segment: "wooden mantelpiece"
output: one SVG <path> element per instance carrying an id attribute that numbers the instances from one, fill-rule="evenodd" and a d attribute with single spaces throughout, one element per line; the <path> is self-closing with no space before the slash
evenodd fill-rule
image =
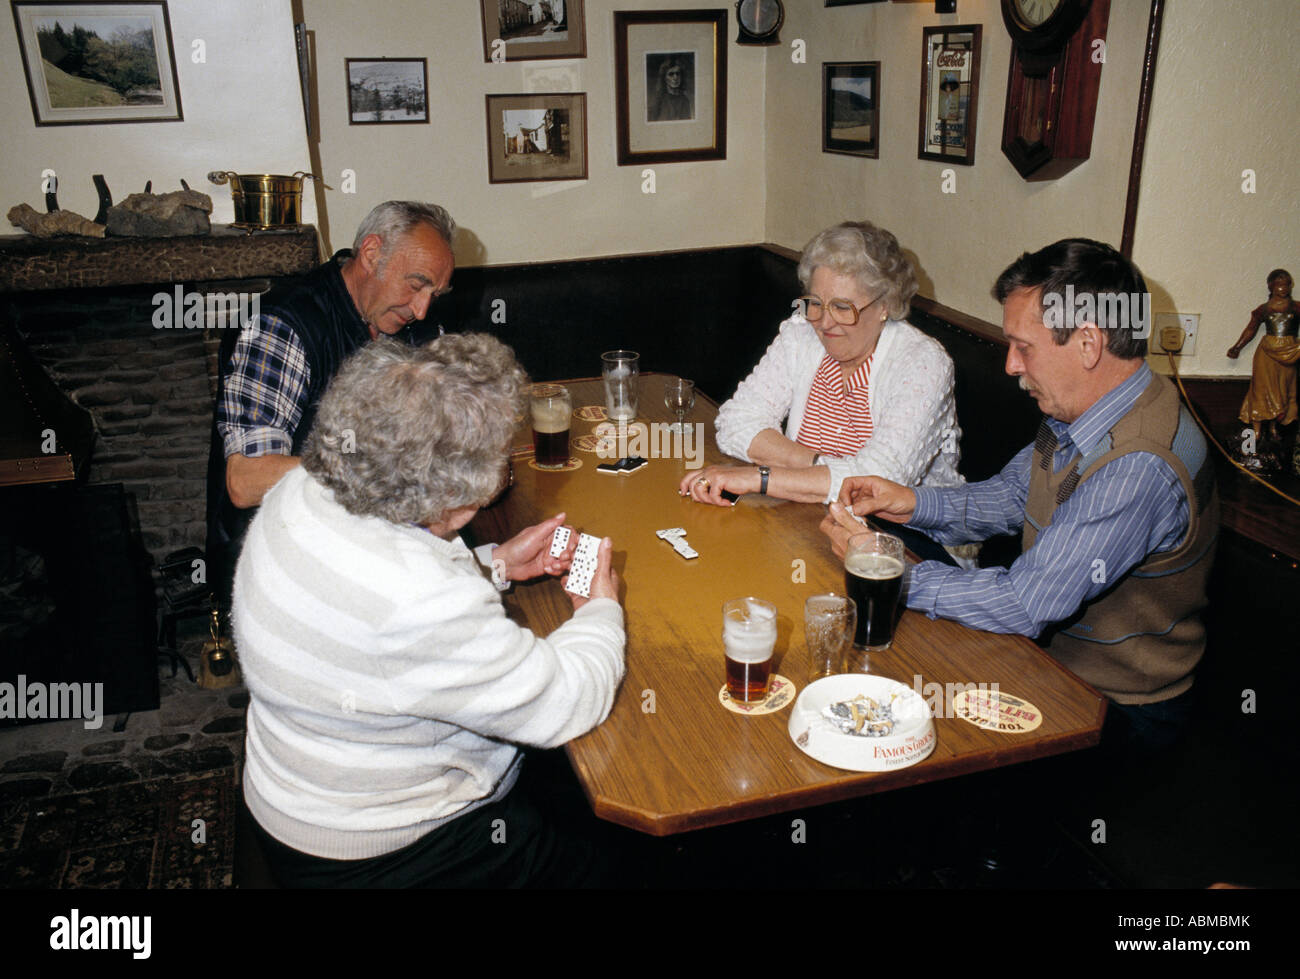
<path id="1" fill-rule="evenodd" d="M 41 238 L 29 235 L 0 235 L 0 294 L 75 288 L 96 288 L 163 283 L 186 283 L 291 276 L 307 272 L 319 262 L 316 228 L 308 224 L 275 231 L 250 232 L 225 225 L 215 225 L 209 235 L 166 238 L 112 237 L 100 238 L 63 237 Z"/>

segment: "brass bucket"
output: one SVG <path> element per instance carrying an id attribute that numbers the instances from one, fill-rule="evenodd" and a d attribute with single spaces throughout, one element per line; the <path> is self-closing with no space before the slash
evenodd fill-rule
<path id="1" fill-rule="evenodd" d="M 300 221 L 303 179 L 320 179 L 313 174 L 298 170 L 292 176 L 267 174 L 238 174 L 231 171 L 215 171 L 208 174 L 208 179 L 215 184 L 230 183 L 235 217 L 233 226 L 247 229 L 262 230 L 298 225 Z"/>

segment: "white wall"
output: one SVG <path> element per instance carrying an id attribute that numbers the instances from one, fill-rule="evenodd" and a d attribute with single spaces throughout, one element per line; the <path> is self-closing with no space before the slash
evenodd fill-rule
<path id="1" fill-rule="evenodd" d="M 1112 0 L 1091 160 L 1056 181 L 1029 183 L 1021 179 L 999 149 L 1011 45 L 996 0 L 959 0 L 957 15 L 935 15 L 931 4 L 877 4 L 826 9 L 820 0 L 786 0 L 786 37 L 808 41 L 808 64 L 793 64 L 787 52 L 771 52 L 767 75 L 768 239 L 798 249 L 821 227 L 851 217 L 866 217 L 892 230 L 919 261 L 923 294 L 980 318 L 1000 323 L 1000 309 L 988 292 L 997 274 L 1020 253 L 1068 236 L 1089 236 L 1120 245 L 1148 13 L 1148 0 Z M 1293 122 L 1299 87 L 1291 45 L 1295 0 L 1224 3 L 1219 0 L 1169 0 L 1163 24 L 1133 253 L 1153 292 L 1153 309 L 1203 314 L 1195 355 L 1181 360 L 1180 371 L 1201 375 L 1250 374 L 1250 351 L 1234 362 L 1223 353 L 1237 339 L 1251 309 L 1266 298 L 1265 277 L 1277 265 L 1300 277 L 1300 173 Z M 956 168 L 957 194 L 942 194 L 939 175 L 946 165 L 916 158 L 921 28 L 981 22 L 983 42 L 975 166 Z M 839 60 L 881 61 L 881 152 L 877 161 L 820 152 L 820 63 Z M 1256 169 L 1257 193 L 1241 193 L 1242 170 Z M 1152 358 L 1154 368 L 1166 371 L 1165 360 Z"/>
<path id="2" fill-rule="evenodd" d="M 641 168 L 615 165 L 613 10 L 697 7 L 700 0 L 588 0 L 586 59 L 484 63 L 478 2 L 303 0 L 305 20 L 315 35 L 323 165 L 330 248 L 344 247 L 371 204 L 396 196 L 445 202 L 467 233 L 456 243 L 460 265 L 495 264 L 768 241 L 798 248 L 821 227 L 850 216 L 867 216 L 892 229 L 919 260 L 924 295 L 987 320 L 1001 319 L 988 290 L 997 272 L 1020 252 L 1068 235 L 1088 235 L 1119 244 L 1148 10 L 1148 0 L 1113 0 L 1092 159 L 1059 181 L 1022 182 L 998 147 L 1010 49 L 997 0 L 960 0 L 957 15 L 936 16 L 930 3 L 884 3 L 827 9 L 820 0 L 787 0 L 781 46 L 737 47 L 733 3 L 712 3 L 728 10 L 729 118 L 726 161 L 656 165 L 657 194 L 642 194 Z M 1196 356 L 1183 360 L 1185 373 L 1249 374 L 1250 351 L 1235 363 L 1223 355 L 1265 293 L 1264 275 L 1278 265 L 1300 276 L 1300 172 L 1292 123 L 1298 89 L 1289 43 L 1295 0 L 1168 0 L 1154 95 L 1134 256 L 1149 279 L 1157 308 L 1202 313 Z M 98 204 L 89 177 L 102 171 L 118 199 L 152 179 L 157 190 L 176 186 L 180 176 L 214 196 L 216 222 L 232 220 L 229 190 L 205 183 L 209 169 L 287 173 L 310 167 L 298 89 L 289 0 L 169 0 L 185 118 L 184 122 L 35 128 L 13 30 L 0 26 L 0 79 L 11 96 L 0 107 L 0 203 L 41 205 L 40 172 L 48 166 L 59 172 L 61 204 L 92 216 Z M 557 89 L 587 92 L 589 180 L 491 186 L 487 181 L 485 95 Z M 941 193 L 939 164 L 915 158 L 922 26 L 981 22 L 984 33 L 975 167 L 956 167 L 957 194 Z M 833 60 L 882 61 L 881 159 L 871 160 L 821 153 L 821 62 Z M 344 57 L 427 57 L 432 113 L 430 125 L 351 126 L 347 123 Z M 1256 194 L 1241 193 L 1242 170 L 1256 171 Z M 192 41 L 206 40 L 207 64 L 192 63 Z M 807 43 L 807 64 L 792 63 L 790 43 Z M 357 172 L 356 194 L 342 193 L 342 170 Z M 318 221 L 312 193 L 304 194 L 304 220 Z"/>
<path id="3" fill-rule="evenodd" d="M 149 179 L 156 193 L 180 188 L 180 178 L 214 198 L 213 222 L 228 223 L 234 219 L 229 187 L 209 184 L 205 175 L 212 170 L 285 174 L 310 169 L 289 0 L 168 0 L 184 120 L 176 122 L 36 127 L 33 120 L 16 36 L 8 16 L 0 27 L 0 85 L 8 95 L 0 105 L 0 199 L 4 211 L 22 201 L 44 211 L 41 171 L 52 167 L 59 177 L 59 206 L 93 218 L 99 206 L 91 175 L 102 172 L 116 201 L 141 190 Z M 315 203 L 305 194 L 303 221 L 316 223 Z M 194 40 L 204 40 L 206 63 L 193 63 Z"/>
<path id="4" fill-rule="evenodd" d="M 455 246 L 460 265 L 498 264 L 710 246 L 761 241 L 764 235 L 765 174 L 763 96 L 764 50 L 735 46 L 734 6 L 729 5 L 726 33 L 730 98 L 726 160 L 655 165 L 657 193 L 642 193 L 642 166 L 617 166 L 613 10 L 700 8 L 700 0 L 588 0 L 586 7 L 587 58 L 496 63 L 485 63 L 479 2 L 468 0 L 434 5 L 425 0 L 395 0 L 366 6 L 364 17 L 352 0 L 304 0 L 304 19 L 315 35 L 321 120 L 321 160 L 328 184 L 329 244 L 335 249 L 348 246 L 358 223 L 374 203 L 393 198 L 417 198 L 445 204 L 463 230 Z M 589 180 L 494 184 L 488 182 L 485 95 L 549 91 L 587 92 Z M 429 125 L 348 125 L 345 57 L 427 57 L 431 113 Z M 341 192 L 343 170 L 356 172 L 356 194 Z"/>
<path id="5" fill-rule="evenodd" d="M 1248 374 L 1258 339 L 1235 361 L 1226 357 L 1256 306 L 1267 300 L 1266 274 L 1279 266 L 1300 277 L 1300 142 L 1295 123 L 1300 86 L 1292 27 L 1300 10 L 1294 0 L 1264 0 L 1227 4 L 1214 0 L 1173 0 L 1168 6 L 1156 76 L 1133 255 L 1152 282 L 1156 308 L 1202 314 L 1195 355 L 1180 362 L 1179 371 L 1207 375 Z M 1254 170 L 1255 192 L 1243 193 L 1243 170 Z"/>

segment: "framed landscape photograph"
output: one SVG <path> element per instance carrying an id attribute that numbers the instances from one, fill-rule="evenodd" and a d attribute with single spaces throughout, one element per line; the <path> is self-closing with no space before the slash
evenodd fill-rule
<path id="1" fill-rule="evenodd" d="M 721 159 L 726 157 L 727 59 L 726 10 L 685 10 L 677 11 L 615 11 L 615 70 L 619 165 Z"/>
<path id="2" fill-rule="evenodd" d="M 34 120 L 37 126 L 138 122 L 181 121 L 182 110 L 166 0 L 151 2 L 97 3 L 15 2 L 11 4 Z"/>
<path id="3" fill-rule="evenodd" d="M 499 183 L 587 179 L 587 150 L 586 93 L 547 93 L 523 95 L 486 95 L 489 183 Z"/>
<path id="4" fill-rule="evenodd" d="M 967 165 L 974 165 L 980 51 L 982 27 L 977 25 L 924 28 L 923 38 L 919 146 L 918 158 Z"/>
<path id="5" fill-rule="evenodd" d="M 880 61 L 823 63 L 823 151 L 875 158 L 879 156 Z"/>
<path id="6" fill-rule="evenodd" d="M 584 0 L 480 0 L 483 28 L 485 62 L 557 58 L 581 58 L 586 57 L 584 9 Z"/>
<path id="7" fill-rule="evenodd" d="M 348 89 L 348 103 L 349 123 L 353 125 L 421 123 L 428 123 L 427 63 L 425 58 L 349 58 L 345 60 Z"/>

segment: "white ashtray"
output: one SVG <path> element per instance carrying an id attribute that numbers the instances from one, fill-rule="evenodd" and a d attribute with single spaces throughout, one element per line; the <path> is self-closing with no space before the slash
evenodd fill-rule
<path id="1" fill-rule="evenodd" d="M 906 767 L 923 760 L 935 749 L 936 735 L 928 704 L 913 688 L 887 678 L 868 674 L 843 674 L 820 679 L 805 687 L 796 700 L 788 724 L 790 736 L 798 747 L 813 758 L 833 767 L 862 772 L 883 771 Z M 843 708 L 839 724 L 863 733 L 848 733 L 824 714 L 833 704 L 852 705 Z"/>

